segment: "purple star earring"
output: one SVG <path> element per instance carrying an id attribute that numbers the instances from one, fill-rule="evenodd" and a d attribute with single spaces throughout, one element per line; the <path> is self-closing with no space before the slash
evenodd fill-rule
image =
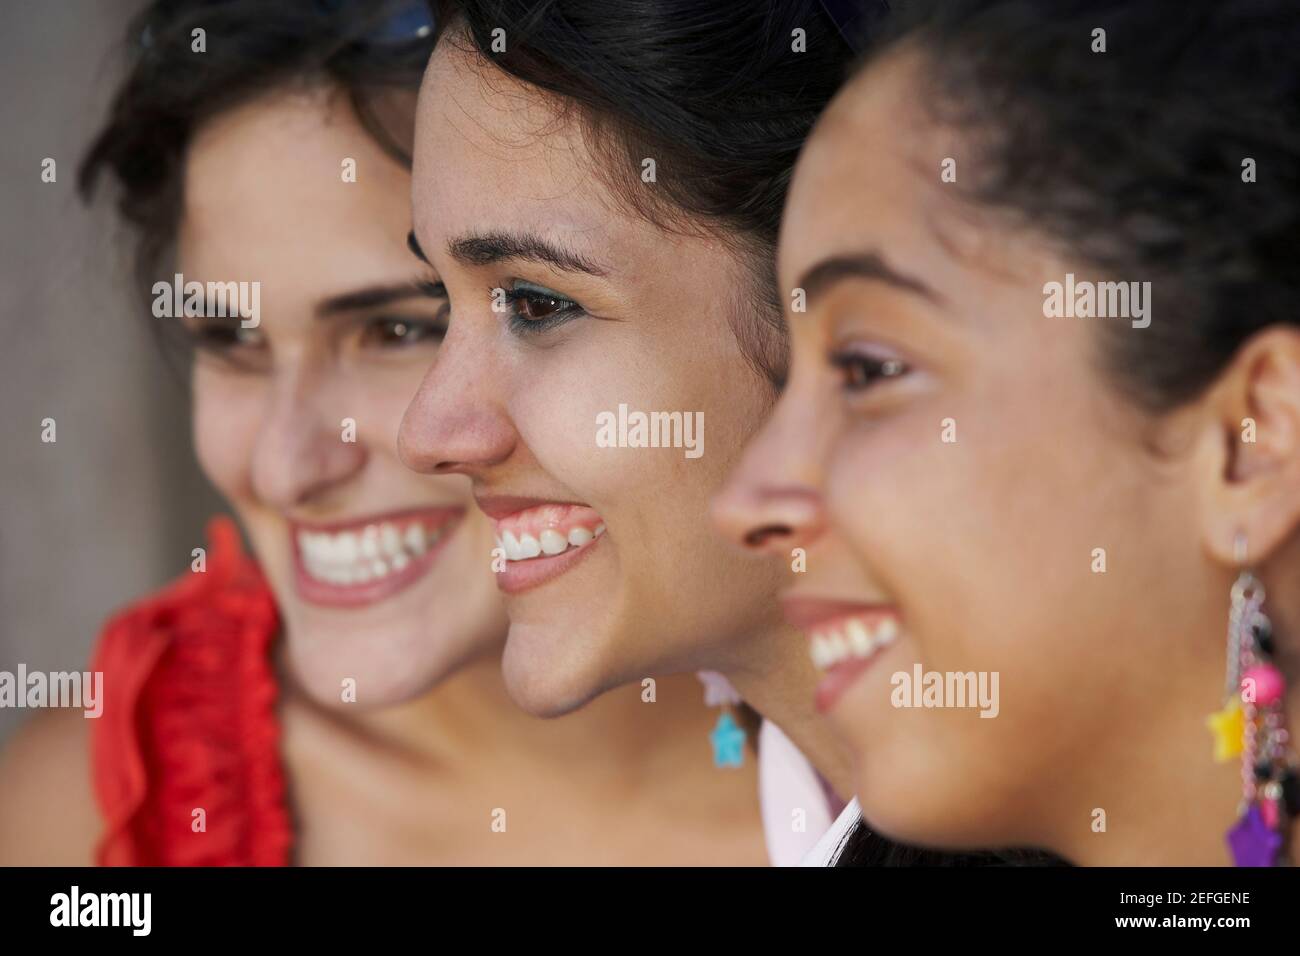
<path id="1" fill-rule="evenodd" d="M 1258 805 L 1253 803 L 1247 812 L 1226 834 L 1236 867 L 1274 867 L 1283 842 L 1281 835 L 1268 826 Z"/>

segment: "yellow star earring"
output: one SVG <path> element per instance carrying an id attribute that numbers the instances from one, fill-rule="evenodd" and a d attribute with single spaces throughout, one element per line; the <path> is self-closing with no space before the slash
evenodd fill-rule
<path id="1" fill-rule="evenodd" d="M 1218 762 L 1227 762 L 1241 755 L 1243 747 L 1244 717 L 1239 701 L 1234 697 L 1219 711 L 1210 714 L 1204 723 L 1214 736 L 1215 740 L 1214 759 Z"/>
<path id="2" fill-rule="evenodd" d="M 1218 762 L 1226 762 L 1240 756 L 1244 750 L 1245 718 L 1241 704 L 1240 679 L 1244 632 L 1251 624 L 1251 603 L 1258 595 L 1256 582 L 1244 569 L 1247 558 L 1247 544 L 1245 534 L 1239 531 L 1234 542 L 1234 559 L 1242 570 L 1231 591 L 1227 635 L 1226 674 L 1222 709 L 1208 715 L 1205 724 L 1215 738 L 1214 759 Z"/>

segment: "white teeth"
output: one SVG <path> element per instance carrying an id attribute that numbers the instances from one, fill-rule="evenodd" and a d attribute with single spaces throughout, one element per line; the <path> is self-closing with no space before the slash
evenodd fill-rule
<path id="1" fill-rule="evenodd" d="M 379 531 L 375 525 L 368 525 L 362 533 L 360 544 L 360 556 L 365 559 L 372 560 L 379 558 L 380 554 L 379 545 Z"/>
<path id="2" fill-rule="evenodd" d="M 403 548 L 402 536 L 393 524 L 386 522 L 380 526 L 380 543 L 384 556 L 390 558 L 402 552 Z"/>
<path id="3" fill-rule="evenodd" d="M 426 549 L 426 537 L 422 526 L 417 523 L 408 526 L 404 535 L 404 542 L 407 549 L 417 556 L 423 554 Z"/>
<path id="4" fill-rule="evenodd" d="M 521 555 L 524 559 L 529 559 L 537 557 L 541 554 L 541 546 L 538 540 L 529 534 L 524 534 L 519 539 L 519 547 Z"/>
<path id="5" fill-rule="evenodd" d="M 873 647 L 872 637 L 860 620 L 855 618 L 850 620 L 846 626 L 845 632 L 851 651 L 855 656 L 864 657 L 870 653 Z"/>
<path id="6" fill-rule="evenodd" d="M 820 635 L 814 635 L 811 640 L 811 656 L 815 667 L 824 670 L 832 664 L 832 651 L 827 641 Z"/>
<path id="7" fill-rule="evenodd" d="M 566 535 L 553 527 L 540 531 L 536 537 L 528 533 L 521 533 L 517 538 L 512 531 L 501 531 L 495 539 L 495 546 L 503 550 L 508 561 L 529 560 L 543 555 L 554 556 L 561 554 L 573 547 L 582 547 L 604 532 L 605 526 L 602 522 L 594 531 L 580 526 L 572 528 Z"/>
<path id="8" fill-rule="evenodd" d="M 567 538 L 553 529 L 544 529 L 540 535 L 540 550 L 547 555 L 557 555 L 566 550 L 569 545 Z"/>
<path id="9" fill-rule="evenodd" d="M 502 536 L 502 543 L 506 553 L 506 557 L 510 560 L 523 560 L 523 555 L 519 541 L 511 532 L 507 531 Z"/>
<path id="10" fill-rule="evenodd" d="M 843 630 L 834 630 L 813 634 L 810 641 L 810 655 L 814 664 L 818 669 L 825 670 L 849 658 L 866 659 L 881 648 L 893 642 L 898 635 L 898 623 L 893 617 L 884 617 L 872 627 L 859 618 L 851 618 L 842 625 Z"/>
<path id="11" fill-rule="evenodd" d="M 876 636 L 877 644 L 882 646 L 892 643 L 897 636 L 897 622 L 892 618 L 886 618 L 877 629 Z"/>
<path id="12" fill-rule="evenodd" d="M 311 577 L 340 586 L 367 582 L 407 568 L 413 559 L 424 554 L 444 534 L 445 526 L 430 532 L 418 521 L 402 527 L 399 523 L 387 522 L 367 526 L 360 534 L 349 531 L 332 533 L 298 530 L 296 537 L 304 568 Z"/>

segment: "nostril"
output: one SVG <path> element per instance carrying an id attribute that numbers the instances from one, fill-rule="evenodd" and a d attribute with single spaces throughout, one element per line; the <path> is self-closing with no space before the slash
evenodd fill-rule
<path id="1" fill-rule="evenodd" d="M 778 525 L 774 524 L 762 526 L 747 533 L 743 539 L 746 546 L 755 548 L 764 546 L 769 540 L 776 538 L 787 537 L 792 534 L 792 528 L 787 525 Z"/>

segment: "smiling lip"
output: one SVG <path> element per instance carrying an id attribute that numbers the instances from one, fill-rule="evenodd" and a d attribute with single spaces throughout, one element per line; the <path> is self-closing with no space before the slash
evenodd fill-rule
<path id="1" fill-rule="evenodd" d="M 889 605 L 816 598 L 790 597 L 781 599 L 782 610 L 787 622 L 804 632 L 808 638 L 815 666 L 824 674 L 815 691 L 815 707 L 821 714 L 830 711 L 849 688 L 880 659 L 897 638 L 899 615 L 897 609 Z"/>
<path id="2" fill-rule="evenodd" d="M 564 574 L 583 560 L 594 550 L 605 531 L 605 525 L 599 514 L 589 507 L 579 503 L 509 496 L 475 496 L 480 508 L 493 520 L 496 532 L 496 547 L 506 555 L 505 569 L 494 574 L 498 585 L 504 593 L 513 595 L 538 587 Z"/>
<path id="3" fill-rule="evenodd" d="M 308 603 L 331 607 L 361 607 L 384 600 L 408 588 L 430 570 L 457 529 L 466 509 L 462 507 L 441 507 L 398 511 L 327 523 L 290 522 L 289 529 L 294 562 L 294 578 L 297 594 Z M 360 551 L 372 547 L 366 539 L 391 538 L 390 527 L 399 535 L 402 545 L 394 554 L 382 547 L 375 558 L 354 557 L 345 560 L 338 553 L 345 544 Z M 324 554 L 304 555 L 303 536 L 311 544 L 324 538 L 329 542 Z M 383 564 L 384 574 L 375 574 L 376 561 Z"/>

